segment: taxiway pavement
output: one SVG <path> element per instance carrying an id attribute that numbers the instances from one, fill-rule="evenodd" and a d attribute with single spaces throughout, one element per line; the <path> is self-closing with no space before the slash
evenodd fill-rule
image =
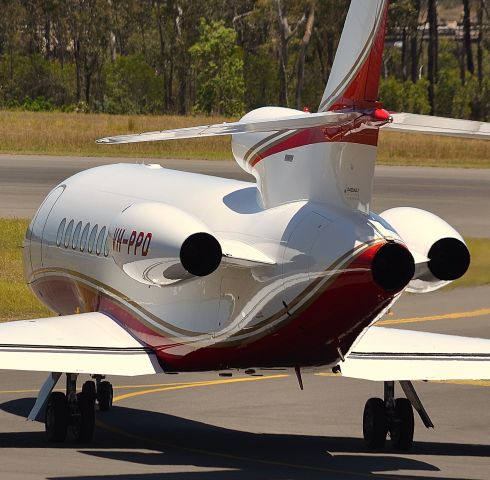
<path id="1" fill-rule="evenodd" d="M 248 376 L 241 372 L 233 372 L 233 377 L 221 377 L 214 373 L 148 376 L 136 378 L 110 378 L 115 386 L 115 403 L 111 412 L 97 412 L 97 428 L 94 442 L 89 445 L 78 444 L 70 439 L 58 448 L 46 442 L 42 424 L 24 420 L 44 379 L 44 374 L 0 371 L 0 479 L 151 479 L 168 478 L 172 480 L 317 479 L 351 479 L 378 478 L 410 480 L 421 479 L 487 479 L 490 471 L 490 410 L 488 406 L 490 382 L 470 382 L 466 384 L 416 382 L 415 386 L 436 427 L 427 431 L 416 416 L 415 446 L 409 452 L 394 450 L 388 442 L 385 451 L 371 452 L 363 446 L 361 421 L 364 403 L 370 396 L 382 396 L 382 384 L 333 376 L 328 370 L 319 368 L 303 372 L 305 391 L 299 390 L 294 373 L 288 370 L 257 371 L 261 376 Z M 458 334 L 490 337 L 489 287 L 479 287 L 470 296 L 465 290 L 428 294 L 420 304 L 410 296 L 403 297 L 391 315 L 384 318 L 395 326 Z M 470 309 L 466 317 L 454 319 L 443 318 L 456 309 Z M 419 321 L 420 317 L 431 315 L 431 320 Z"/>
<path id="2" fill-rule="evenodd" d="M 484 170 L 443 168 L 397 167 L 377 166 L 374 182 L 373 210 L 379 212 L 395 206 L 412 206 L 426 209 L 442 217 L 465 235 L 473 237 L 490 237 L 490 169 Z M 250 181 L 254 181 L 253 177 L 244 172 L 234 161 L 169 160 L 99 157 L 75 157 L 24 155 L 0 155 L 0 217 L 32 217 L 45 196 L 58 183 L 81 170 L 110 163 L 133 162 L 160 163 L 165 167 Z"/>

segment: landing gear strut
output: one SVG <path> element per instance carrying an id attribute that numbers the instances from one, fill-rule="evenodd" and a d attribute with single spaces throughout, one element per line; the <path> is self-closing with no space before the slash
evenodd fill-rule
<path id="1" fill-rule="evenodd" d="M 412 405 L 417 410 L 424 424 L 428 428 L 433 428 L 433 424 L 424 408 L 411 383 L 407 381 L 401 381 L 400 384 L 405 393 L 408 398 L 394 398 L 394 381 L 384 381 L 384 401 L 380 398 L 370 398 L 365 405 L 363 417 L 363 432 L 365 443 L 369 448 L 382 449 L 385 445 L 387 434 L 389 433 L 392 446 L 397 449 L 408 449 L 412 446 L 414 430 L 414 417 Z"/>
<path id="2" fill-rule="evenodd" d="M 111 409 L 113 397 L 113 387 L 108 381 L 102 381 L 105 377 L 101 375 L 93 375 L 94 380 L 85 381 L 79 394 L 76 388 L 78 374 L 66 373 L 66 393 L 52 391 L 63 374 L 59 372 L 51 372 L 45 381 L 40 390 L 35 403 L 27 417 L 29 421 L 41 420 L 44 406 L 44 422 L 48 440 L 52 442 L 64 442 L 69 426 L 77 441 L 87 443 L 92 441 L 95 422 L 95 401 L 99 403 L 99 410 L 104 411 Z"/>

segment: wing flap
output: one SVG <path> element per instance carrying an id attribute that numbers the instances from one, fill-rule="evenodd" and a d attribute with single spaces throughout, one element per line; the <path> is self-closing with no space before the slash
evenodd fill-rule
<path id="1" fill-rule="evenodd" d="M 115 375 L 131 376 L 158 373 L 162 371 L 155 354 L 131 335 L 113 319 L 101 313 L 89 313 L 38 319 L 18 321 L 0 324 L 0 369 Z"/>
<path id="2" fill-rule="evenodd" d="M 356 112 L 339 113 L 337 112 L 321 112 L 312 114 L 308 113 L 292 117 L 264 120 L 249 122 L 236 122 L 216 124 L 192 127 L 179 129 L 148 132 L 136 134 L 114 136 L 98 139 L 95 143 L 102 144 L 115 144 L 170 140 L 192 138 L 238 134 L 243 133 L 266 132 L 273 131 L 303 129 L 321 126 L 340 126 L 356 119 L 362 115 Z"/>
<path id="3" fill-rule="evenodd" d="M 396 113 L 391 115 L 393 122 L 382 127 L 383 130 L 403 132 L 409 132 L 421 134 L 439 135 L 475 139 L 490 140 L 490 123 L 441 117 L 404 113 Z"/>
<path id="4" fill-rule="evenodd" d="M 342 375 L 348 377 L 382 381 L 407 380 L 471 380 L 490 379 L 490 340 L 381 327 L 370 327 L 365 332 L 354 344 L 341 365 Z"/>

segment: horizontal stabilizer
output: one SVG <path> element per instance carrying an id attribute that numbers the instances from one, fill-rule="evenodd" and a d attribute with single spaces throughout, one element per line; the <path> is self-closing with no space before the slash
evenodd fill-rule
<path id="1" fill-rule="evenodd" d="M 490 140 L 490 123 L 433 116 L 407 113 L 392 114 L 393 122 L 382 127 L 384 130 L 402 132 L 409 132 L 421 134 L 451 136 L 464 138 Z"/>
<path id="2" fill-rule="evenodd" d="M 223 254 L 223 259 L 226 263 L 238 266 L 248 267 L 252 266 L 269 265 L 276 265 L 275 261 L 255 248 L 243 242 L 235 240 L 227 240 L 219 239 Z"/>
<path id="3" fill-rule="evenodd" d="M 46 318 L 18 321 L 0 324 L 0 369 L 113 375 L 134 376 L 161 372 L 162 370 L 154 353 L 138 341 L 116 322 L 108 316 L 101 313 L 94 312 Z"/>
<path id="4" fill-rule="evenodd" d="M 341 366 L 342 375 L 348 377 L 381 381 L 410 380 L 469 380 L 490 379 L 490 340 L 482 339 L 373 326 L 368 328 L 365 332 L 353 345 Z"/>
<path id="5" fill-rule="evenodd" d="M 238 134 L 245 133 L 264 132 L 284 130 L 292 130 L 323 126 L 339 126 L 350 122 L 361 116 L 361 113 L 351 112 L 344 113 L 328 112 L 322 112 L 320 113 L 305 113 L 294 117 L 280 118 L 250 122 L 234 122 L 200 126 L 171 130 L 167 130 L 116 136 L 101 138 L 95 142 L 99 144 L 115 144 L 170 140 L 192 138 Z"/>

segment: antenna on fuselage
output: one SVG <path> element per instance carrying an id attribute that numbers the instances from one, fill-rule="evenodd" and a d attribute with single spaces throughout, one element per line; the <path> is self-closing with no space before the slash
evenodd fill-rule
<path id="1" fill-rule="evenodd" d="M 303 384 L 300 367 L 298 366 L 296 366 L 295 369 L 295 371 L 299 386 L 302 391 L 304 389 Z"/>

